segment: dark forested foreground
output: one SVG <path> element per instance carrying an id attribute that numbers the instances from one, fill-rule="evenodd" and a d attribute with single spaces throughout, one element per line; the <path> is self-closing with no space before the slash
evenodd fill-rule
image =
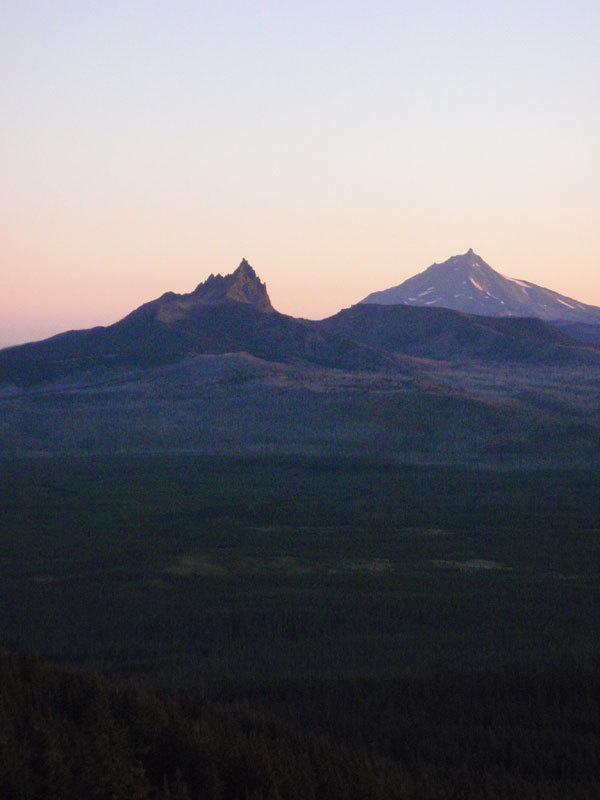
<path id="1" fill-rule="evenodd" d="M 0 654 L 0 793 L 9 800 L 39 800 L 97 798 L 108 800 L 210 798 L 378 799 L 401 798 L 598 798 L 600 747 L 597 727 L 598 675 L 581 676 L 576 682 L 559 678 L 541 685 L 497 686 L 490 697 L 476 685 L 471 703 L 462 710 L 456 698 L 445 713 L 432 715 L 430 692 L 404 694 L 405 711 L 397 710 L 391 752 L 382 754 L 376 744 L 361 745 L 277 720 L 273 715 L 247 703 L 218 703 L 198 699 L 164 696 L 132 684 L 112 683 L 100 677 L 50 667 L 34 657 Z M 432 687 L 436 702 L 447 703 L 452 682 L 442 690 Z M 474 713 L 472 703 L 483 704 Z"/>
<path id="2" fill-rule="evenodd" d="M 501 472 L 403 467 L 353 460 L 189 458 L 183 457 L 44 460 L 5 463 L 0 498 L 0 621 L 4 646 L 14 651 L 38 651 L 63 667 L 47 667 L 36 658 L 2 655 L 0 685 L 0 792 L 7 798 L 165 797 L 213 798 L 595 798 L 600 796 L 600 606 L 598 594 L 599 475 L 580 471 Z M 73 667 L 102 672 L 105 678 L 72 671 Z"/>

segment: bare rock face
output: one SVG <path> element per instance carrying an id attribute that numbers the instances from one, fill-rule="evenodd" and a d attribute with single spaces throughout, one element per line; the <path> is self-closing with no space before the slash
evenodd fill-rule
<path id="1" fill-rule="evenodd" d="M 200 284 L 192 294 L 193 297 L 208 303 L 217 303 L 229 300 L 251 304 L 261 311 L 270 312 L 274 310 L 271 304 L 265 285 L 257 276 L 254 270 L 247 260 L 243 259 L 237 269 L 230 275 L 223 277 L 219 275 L 211 275 L 205 282 Z"/>
<path id="2" fill-rule="evenodd" d="M 372 293 L 360 302 L 365 304 L 403 305 L 445 308 L 472 314 L 494 317 L 514 316 L 519 317 L 536 317 L 547 321 L 562 320 L 577 323 L 600 324 L 600 308 L 586 304 L 524 280 L 507 277 L 494 270 L 470 248 L 466 254 L 454 256 L 441 264 L 433 264 L 423 272 L 390 289 Z"/>
<path id="3" fill-rule="evenodd" d="M 234 302 L 247 304 L 264 313 L 270 313 L 274 311 L 267 292 L 266 285 L 259 279 L 254 270 L 247 260 L 243 259 L 237 269 L 231 274 L 224 276 L 211 274 L 206 281 L 198 285 L 193 292 L 183 295 L 168 293 L 157 300 L 153 301 L 156 306 L 156 317 L 160 322 L 170 323 L 183 318 L 191 311 L 199 307 L 208 305 L 213 306 L 228 302 Z"/>

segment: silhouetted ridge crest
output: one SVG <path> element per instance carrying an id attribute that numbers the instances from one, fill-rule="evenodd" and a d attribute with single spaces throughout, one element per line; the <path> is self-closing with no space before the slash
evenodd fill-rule
<path id="1" fill-rule="evenodd" d="M 165 293 L 160 297 L 141 306 L 113 325 L 84 331 L 74 331 L 39 342 L 16 347 L 0 352 L 0 382 L 31 385 L 63 375 L 105 367 L 130 366 L 152 367 L 181 360 L 199 354 L 245 353 L 265 360 L 283 362 L 297 359 L 325 367 L 352 370 L 376 370 L 396 366 L 396 361 L 383 353 L 318 329 L 313 325 L 277 312 L 272 306 L 265 285 L 244 258 L 236 270 L 228 275 L 212 275 L 188 294 Z"/>

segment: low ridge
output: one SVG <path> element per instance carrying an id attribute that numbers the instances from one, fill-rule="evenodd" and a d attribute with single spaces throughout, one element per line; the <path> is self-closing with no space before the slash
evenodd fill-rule
<path id="1" fill-rule="evenodd" d="M 489 362 L 521 362 L 557 364 L 576 363 L 600 364 L 600 353 L 592 344 L 578 341 L 551 323 L 534 317 L 505 317 L 479 316 L 444 308 L 420 307 L 401 304 L 378 304 L 362 303 L 341 311 L 335 315 L 318 323 L 321 329 L 339 336 L 346 336 L 361 344 L 392 354 L 439 360 L 481 360 Z"/>

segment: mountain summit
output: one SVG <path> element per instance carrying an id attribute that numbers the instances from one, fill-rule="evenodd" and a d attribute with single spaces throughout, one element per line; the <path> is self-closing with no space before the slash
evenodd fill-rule
<path id="1" fill-rule="evenodd" d="M 133 314 L 153 315 L 158 320 L 165 323 L 172 323 L 187 316 L 200 308 L 228 303 L 243 303 L 265 313 L 273 313 L 274 309 L 269 298 L 265 284 L 259 278 L 245 257 L 234 272 L 226 276 L 211 274 L 207 280 L 199 284 L 193 292 L 186 294 L 166 293 L 159 298 L 140 307 Z"/>
<path id="2" fill-rule="evenodd" d="M 249 262 L 244 257 L 238 267 L 232 274 L 225 276 L 211 274 L 207 280 L 199 285 L 191 295 L 196 299 L 208 303 L 216 303 L 230 301 L 249 303 L 264 312 L 272 312 L 273 310 L 265 285 L 258 277 Z"/>
<path id="3" fill-rule="evenodd" d="M 493 269 L 470 248 L 465 254 L 454 256 L 441 264 L 435 263 L 421 273 L 410 278 L 398 286 L 370 294 L 360 302 L 364 304 L 403 305 L 441 307 L 474 314 L 495 317 L 513 316 L 526 317 L 537 317 L 544 320 L 562 320 L 581 323 L 600 324 L 600 308 L 586 304 L 523 280 L 506 277 Z"/>

